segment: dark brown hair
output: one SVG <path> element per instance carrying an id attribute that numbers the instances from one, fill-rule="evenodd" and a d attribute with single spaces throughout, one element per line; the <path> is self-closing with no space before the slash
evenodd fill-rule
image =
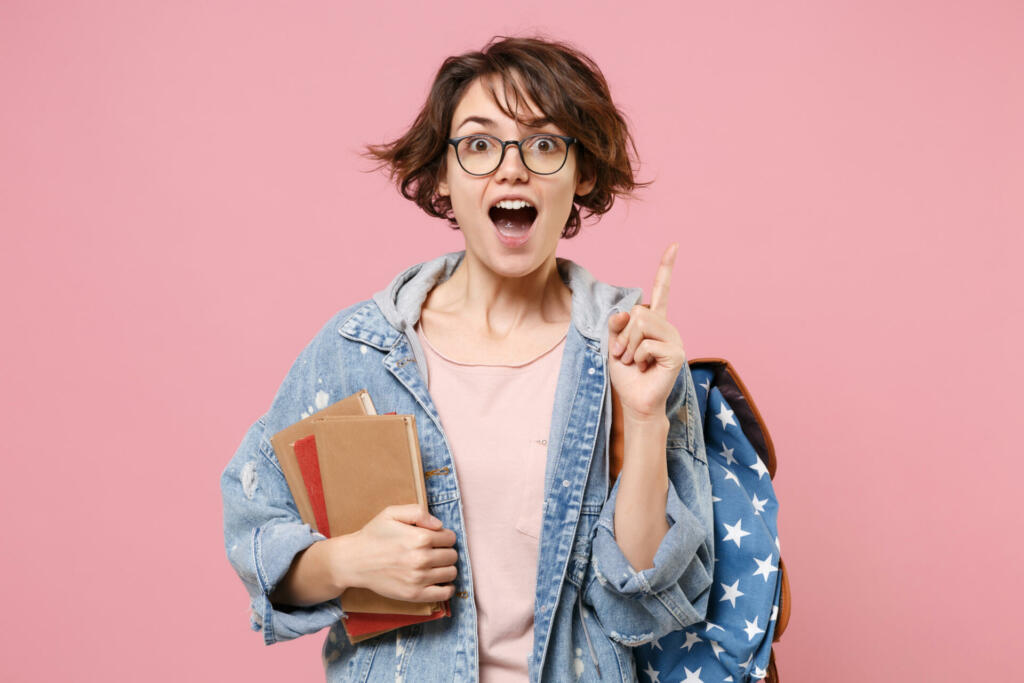
<path id="1" fill-rule="evenodd" d="M 549 122 L 580 141 L 575 148 L 580 176 L 597 180 L 591 193 L 576 197 L 561 237 L 570 238 L 578 233 L 583 217 L 599 216 L 611 209 L 616 196 L 630 196 L 635 189 L 649 185 L 635 180 L 636 148 L 623 116 L 612 101 L 605 78 L 593 60 L 568 44 L 545 39 L 496 36 L 481 50 L 447 58 L 438 71 L 427 100 L 411 127 L 402 137 L 389 143 L 366 146 L 366 156 L 380 162 L 377 169 L 386 167 L 404 197 L 411 200 L 430 215 L 447 219 L 453 228 L 458 228 L 449 198 L 438 195 L 438 184 L 446 172 L 447 144 L 455 108 L 470 84 L 479 78 L 497 74 L 515 105 L 524 99 L 520 87 L 545 115 L 541 121 L 524 119 L 502 102 L 491 87 L 491 95 L 506 115 L 529 126 Z"/>

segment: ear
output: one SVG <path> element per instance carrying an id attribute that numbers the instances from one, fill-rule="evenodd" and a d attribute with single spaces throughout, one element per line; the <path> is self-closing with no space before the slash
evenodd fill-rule
<path id="1" fill-rule="evenodd" d="M 450 197 L 450 188 L 447 180 L 448 172 L 448 164 L 444 159 L 437 173 L 437 195 L 444 197 Z"/>
<path id="2" fill-rule="evenodd" d="M 585 176 L 581 174 L 578 177 L 574 194 L 577 196 L 584 196 L 590 193 L 594 188 L 596 184 L 596 174 L 589 174 Z"/>
<path id="3" fill-rule="evenodd" d="M 452 197 L 452 189 L 447 181 L 447 172 L 449 172 L 449 162 L 445 156 L 442 156 L 440 165 L 437 168 L 435 177 L 437 181 L 437 188 L 436 192 L 438 197 Z"/>

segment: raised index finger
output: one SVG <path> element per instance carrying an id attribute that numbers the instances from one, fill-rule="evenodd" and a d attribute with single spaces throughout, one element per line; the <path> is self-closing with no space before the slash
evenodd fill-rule
<path id="1" fill-rule="evenodd" d="M 678 249 L 678 243 L 671 243 L 664 253 L 657 271 L 651 297 L 650 309 L 663 317 L 667 317 L 668 298 L 671 275 Z"/>

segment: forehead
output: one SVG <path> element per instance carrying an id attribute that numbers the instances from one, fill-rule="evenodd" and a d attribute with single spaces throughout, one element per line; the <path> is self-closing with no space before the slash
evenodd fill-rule
<path id="1" fill-rule="evenodd" d="M 493 120 L 496 124 L 515 123 L 515 119 L 509 116 L 506 112 L 512 112 L 520 121 L 530 122 L 536 119 L 543 119 L 545 114 L 521 86 L 517 87 L 519 94 L 518 100 L 510 85 L 496 75 L 476 78 L 467 88 L 454 110 L 452 124 L 453 131 L 460 126 L 467 117 L 476 116 Z"/>

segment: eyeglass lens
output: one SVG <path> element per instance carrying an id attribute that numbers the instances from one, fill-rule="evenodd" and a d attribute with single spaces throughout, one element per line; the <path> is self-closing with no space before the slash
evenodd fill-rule
<path id="1" fill-rule="evenodd" d="M 568 147 L 564 141 L 557 137 L 542 135 L 533 135 L 522 140 L 520 146 L 523 164 L 531 171 L 538 174 L 549 174 L 558 171 L 566 160 Z M 457 144 L 458 160 L 466 171 L 473 174 L 484 175 L 496 170 L 501 162 L 502 144 L 498 138 L 486 135 L 478 135 L 465 138 Z"/>

